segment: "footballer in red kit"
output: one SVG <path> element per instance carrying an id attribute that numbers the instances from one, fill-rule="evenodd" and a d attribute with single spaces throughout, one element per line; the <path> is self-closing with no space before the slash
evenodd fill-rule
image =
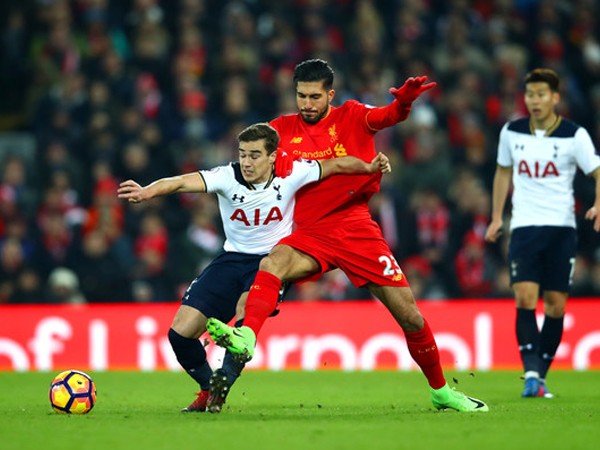
<path id="1" fill-rule="evenodd" d="M 485 412 L 489 409 L 486 403 L 450 388 L 444 376 L 435 339 L 429 325 L 420 312 L 408 284 L 379 227 L 370 214 L 367 201 L 379 190 L 381 175 L 334 176 L 297 192 L 294 214 L 295 228 L 291 235 L 283 238 L 261 262 L 246 302 L 243 327 L 232 327 L 214 318 L 208 319 L 207 330 L 215 342 L 246 362 L 252 358 L 258 333 L 266 320 L 276 307 L 281 283 L 311 278 L 339 267 L 356 287 L 365 287 L 383 303 L 403 331 L 410 354 L 428 381 L 432 403 L 436 409 L 451 409 L 462 412 Z M 294 70 L 294 83 L 298 113 L 279 117 L 269 122 L 280 134 L 280 147 L 275 162 L 275 175 L 284 178 L 290 174 L 294 158 L 329 159 L 350 155 L 369 162 L 375 155 L 374 135 L 379 130 L 397 124 L 408 116 L 413 102 L 424 92 L 436 86 L 435 82 L 428 82 L 425 76 L 410 78 L 400 87 L 389 89 L 395 100 L 386 106 L 371 107 L 350 99 L 338 108 L 331 104 L 334 97 L 332 68 L 324 60 L 314 59 L 299 63 Z"/>
<path id="2" fill-rule="evenodd" d="M 378 224 L 371 219 L 368 202 L 372 195 L 379 191 L 381 175 L 377 174 L 372 176 L 356 175 L 342 177 L 334 176 L 296 194 L 296 205 L 294 214 L 295 232 L 279 242 L 311 255 L 318 262 L 320 274 L 337 267 L 343 270 L 355 286 L 363 286 L 369 282 L 375 282 L 382 285 L 409 286 L 407 281 L 382 235 Z M 349 100 L 339 107 L 329 106 L 328 113 L 317 122 L 309 124 L 301 114 L 292 114 L 278 117 L 269 123 L 280 133 L 282 148 L 294 159 L 326 159 L 350 155 L 370 161 L 376 153 L 373 137 L 377 130 L 368 120 L 374 109 L 354 100 Z M 312 89 L 308 86 L 305 93 L 299 90 L 302 96 L 310 97 Z"/>

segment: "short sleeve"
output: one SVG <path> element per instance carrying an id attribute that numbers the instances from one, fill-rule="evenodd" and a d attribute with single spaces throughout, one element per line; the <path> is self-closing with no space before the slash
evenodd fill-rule
<path id="1" fill-rule="evenodd" d="M 575 134 L 575 149 L 574 153 L 577 164 L 582 171 L 587 175 L 600 166 L 600 158 L 596 153 L 594 145 L 588 132 L 583 127 L 579 127 Z"/>
<path id="2" fill-rule="evenodd" d="M 511 152 L 509 138 L 508 123 L 503 126 L 503 127 L 500 133 L 498 145 L 497 164 L 503 167 L 513 167 L 513 160 Z"/>
<path id="3" fill-rule="evenodd" d="M 209 193 L 222 193 L 226 189 L 230 182 L 232 169 L 231 165 L 226 166 L 219 166 L 209 170 L 203 170 L 199 171 L 205 183 L 206 187 L 206 191 Z"/>
<path id="4" fill-rule="evenodd" d="M 299 189 L 307 184 L 318 181 L 321 177 L 322 170 L 319 162 L 314 160 L 298 160 L 294 162 L 293 169 L 288 181 L 293 186 L 295 190 Z"/>

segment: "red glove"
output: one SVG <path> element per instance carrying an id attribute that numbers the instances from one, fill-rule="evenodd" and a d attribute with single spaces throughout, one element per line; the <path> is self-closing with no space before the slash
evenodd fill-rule
<path id="1" fill-rule="evenodd" d="M 437 86 L 437 82 L 430 82 L 426 84 L 427 76 L 420 76 L 418 77 L 411 77 L 407 79 L 403 85 L 399 88 L 391 87 L 389 91 L 398 101 L 400 104 L 407 105 L 411 104 L 424 92 Z"/>
<path id="2" fill-rule="evenodd" d="M 274 165 L 274 173 L 276 177 L 284 178 L 288 176 L 292 173 L 294 159 L 292 155 L 288 152 L 281 148 L 276 149 L 276 157 Z"/>

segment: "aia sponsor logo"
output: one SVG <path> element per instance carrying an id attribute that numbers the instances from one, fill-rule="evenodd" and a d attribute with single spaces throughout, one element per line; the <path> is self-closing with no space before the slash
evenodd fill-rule
<path id="1" fill-rule="evenodd" d="M 552 161 L 545 162 L 541 161 L 536 161 L 531 164 L 524 160 L 521 160 L 518 164 L 518 175 L 522 175 L 531 178 L 537 178 L 556 177 L 561 176 L 554 162 Z"/>
<path id="2" fill-rule="evenodd" d="M 248 213 L 241 208 L 237 208 L 230 217 L 230 221 L 237 221 L 242 222 L 246 227 L 254 226 L 267 225 L 271 222 L 279 222 L 283 220 L 283 215 L 279 208 L 276 206 L 271 208 L 264 218 L 259 208 L 255 209 Z"/>

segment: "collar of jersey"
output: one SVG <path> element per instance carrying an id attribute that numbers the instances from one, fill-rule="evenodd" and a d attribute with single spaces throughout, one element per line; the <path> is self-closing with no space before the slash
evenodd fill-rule
<path id="1" fill-rule="evenodd" d="M 545 132 L 544 136 L 547 137 L 551 136 L 554 131 L 559 127 L 562 121 L 562 117 L 559 115 L 557 115 L 557 118 L 552 125 L 549 126 L 545 131 Z M 532 119 L 530 117 L 529 123 L 530 133 L 534 136 L 536 136 L 535 130 Z"/>

